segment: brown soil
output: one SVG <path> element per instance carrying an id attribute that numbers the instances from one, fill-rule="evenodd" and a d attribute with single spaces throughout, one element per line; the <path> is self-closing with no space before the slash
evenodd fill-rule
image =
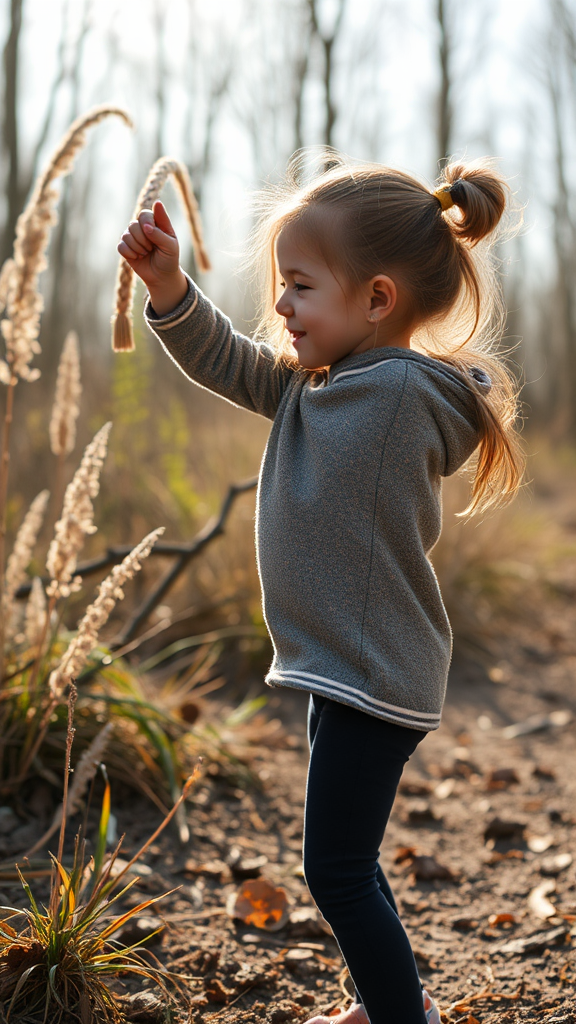
<path id="1" fill-rule="evenodd" d="M 488 664 L 455 661 L 441 730 L 426 737 L 406 769 L 382 850 L 382 865 L 391 879 L 423 980 L 444 1011 L 444 1022 L 495 1024 L 535 1021 L 551 1024 L 574 1024 L 576 961 L 571 932 L 576 936 L 576 864 L 557 857 L 573 852 L 576 818 L 576 719 L 560 726 L 554 713 L 546 729 L 513 739 L 503 736 L 505 727 L 533 716 L 563 711 L 575 713 L 576 633 L 571 606 L 551 607 L 537 638 L 525 627 L 516 626 Z M 150 869 L 124 904 L 183 886 L 156 907 L 166 926 L 153 951 L 163 964 L 180 975 L 192 1008 L 176 1011 L 177 1019 L 195 1024 L 240 1024 L 257 1019 L 276 1024 L 333 1012 L 349 1002 L 347 973 L 335 941 L 315 910 L 301 872 L 302 817 L 308 752 L 305 736 L 306 694 L 274 690 L 268 706 L 283 728 L 262 729 L 249 757 L 260 786 L 243 789 L 213 765 L 208 769 L 188 808 L 192 842 L 182 851 L 173 833 L 164 834 L 145 859 Z M 225 907 L 242 882 L 231 866 L 240 855 L 244 860 L 265 856 L 260 875 L 286 892 L 292 917 L 279 931 L 269 931 L 232 919 Z M 146 805 L 125 802 L 117 811 L 119 832 L 126 832 L 128 852 L 149 834 L 158 816 Z M 539 916 L 532 891 L 549 881 L 550 917 Z M 416 876 L 435 864 L 448 869 L 449 877 L 426 880 Z M 511 941 L 533 938 L 524 951 Z M 14 890 L 3 893 L 3 903 L 19 897 Z M 134 992 L 138 986 L 126 980 L 126 991 Z"/>

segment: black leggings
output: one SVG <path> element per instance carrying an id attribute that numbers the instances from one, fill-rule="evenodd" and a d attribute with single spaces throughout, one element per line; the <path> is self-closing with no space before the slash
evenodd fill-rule
<path id="1" fill-rule="evenodd" d="M 426 734 L 375 717 L 349 706 L 311 693 L 308 717 L 310 760 L 307 784 L 304 829 L 304 874 L 309 890 L 325 919 L 329 921 L 355 986 L 357 1002 L 363 1003 L 371 1024 L 426 1024 L 420 981 L 412 949 L 400 920 L 392 892 L 379 863 L 379 850 L 405 763 Z"/>

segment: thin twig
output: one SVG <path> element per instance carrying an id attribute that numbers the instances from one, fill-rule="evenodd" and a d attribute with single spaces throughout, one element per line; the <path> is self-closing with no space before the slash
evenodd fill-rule
<path id="1" fill-rule="evenodd" d="M 210 520 L 189 546 L 188 550 L 182 553 L 174 565 L 165 575 L 132 617 L 117 641 L 118 646 L 122 646 L 132 639 L 141 625 L 148 617 L 176 581 L 191 559 L 199 554 L 208 543 L 224 532 L 224 526 L 229 513 L 236 498 L 241 494 L 254 488 L 257 484 L 257 478 L 252 478 L 244 483 L 230 485 L 219 514 L 217 518 Z"/>
<path id="2" fill-rule="evenodd" d="M 185 564 L 199 553 L 210 541 L 223 532 L 223 527 L 233 501 L 238 495 L 256 487 L 258 478 L 254 477 L 243 483 L 230 485 L 227 495 L 224 501 L 218 518 L 210 520 L 191 542 L 158 541 L 148 557 L 159 555 L 166 557 L 172 555 L 184 558 Z M 82 578 L 87 577 L 122 561 L 132 549 L 132 545 L 117 545 L 108 547 L 103 555 L 75 566 L 74 575 Z M 15 598 L 21 600 L 28 597 L 31 587 L 31 581 L 21 585 L 15 593 Z M 49 583 L 49 577 L 41 577 L 43 583 Z"/>

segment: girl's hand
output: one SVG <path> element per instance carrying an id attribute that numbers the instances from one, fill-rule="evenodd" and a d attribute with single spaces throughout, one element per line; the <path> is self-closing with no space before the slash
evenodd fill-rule
<path id="1" fill-rule="evenodd" d="M 179 247 L 177 238 L 165 208 L 161 201 L 155 201 L 153 211 L 142 210 L 137 220 L 131 222 L 117 247 L 118 251 L 147 286 L 154 310 L 162 316 L 174 309 L 186 295 L 188 288 L 188 283 L 179 265 Z"/>

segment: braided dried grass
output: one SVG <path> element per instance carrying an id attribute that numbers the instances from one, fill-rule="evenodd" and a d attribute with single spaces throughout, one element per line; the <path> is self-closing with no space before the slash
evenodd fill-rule
<path id="1" fill-rule="evenodd" d="M 161 157 L 152 167 L 136 203 L 133 219 L 137 219 L 142 210 L 151 208 L 160 195 L 167 180 L 172 176 L 186 213 L 191 233 L 195 258 L 199 271 L 206 272 L 212 268 L 205 248 L 199 210 L 188 172 L 184 164 L 174 158 Z M 115 312 L 112 318 L 112 347 L 115 352 L 134 350 L 134 343 L 132 325 L 132 313 L 135 278 L 134 271 L 125 259 L 121 259 L 118 267 Z"/>
<path id="2" fill-rule="evenodd" d="M 44 171 L 38 178 L 27 206 L 18 219 L 14 247 L 14 257 L 0 272 L 0 293 L 3 298 L 7 315 L 1 326 L 6 345 L 6 361 L 0 361 L 0 379 L 7 384 L 19 378 L 31 381 L 37 379 L 39 371 L 28 366 L 34 355 L 40 352 L 38 338 L 43 301 L 38 289 L 38 278 L 46 266 L 46 253 L 51 227 L 57 222 L 56 207 L 59 192 L 52 186 L 55 179 L 65 177 L 71 172 L 76 156 L 85 144 L 88 129 L 110 116 L 118 116 L 130 127 L 134 126 L 129 116 L 121 107 L 103 105 L 94 108 L 74 121 L 51 157 Z"/>

